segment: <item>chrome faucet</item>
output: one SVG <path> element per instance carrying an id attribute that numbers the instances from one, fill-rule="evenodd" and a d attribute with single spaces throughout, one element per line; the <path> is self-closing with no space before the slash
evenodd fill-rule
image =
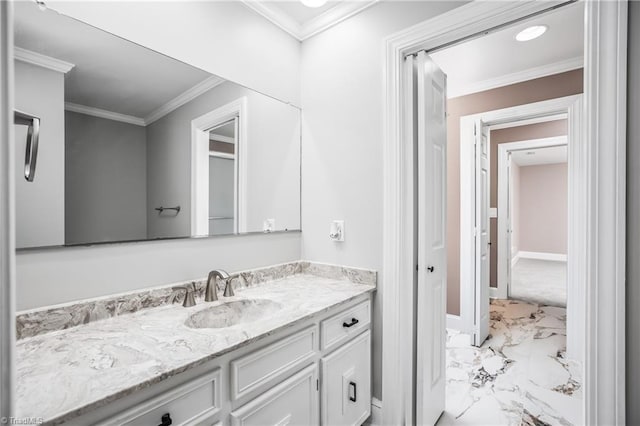
<path id="1" fill-rule="evenodd" d="M 175 303 L 176 299 L 177 301 L 178 292 L 185 291 L 185 294 L 183 302 L 183 307 L 191 307 L 196 305 L 194 294 L 196 290 L 195 282 L 191 283 L 186 285 L 177 286 L 172 288 L 173 292 L 170 298 L 170 303 Z"/>
<path id="2" fill-rule="evenodd" d="M 216 269 L 211 271 L 208 275 L 206 287 L 205 292 L 205 302 L 218 301 L 217 288 L 217 278 L 224 280 L 226 285 L 225 287 L 224 296 L 227 296 L 227 286 L 229 286 L 229 274 L 225 271 L 220 269 Z"/>

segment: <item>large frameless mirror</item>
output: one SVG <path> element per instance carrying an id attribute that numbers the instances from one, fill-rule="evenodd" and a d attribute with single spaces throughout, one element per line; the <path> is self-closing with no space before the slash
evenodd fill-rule
<path id="1" fill-rule="evenodd" d="M 26 248 L 170 238 L 211 236 L 257 232 L 269 232 L 300 229 L 300 110 L 286 103 L 226 80 L 54 11 L 40 9 L 35 2 L 15 2 L 15 109 L 40 119 L 37 167 L 31 173 L 32 181 L 26 180 L 22 167 L 16 167 L 17 248 Z M 15 126 L 15 165 L 23 164 L 30 126 Z"/>

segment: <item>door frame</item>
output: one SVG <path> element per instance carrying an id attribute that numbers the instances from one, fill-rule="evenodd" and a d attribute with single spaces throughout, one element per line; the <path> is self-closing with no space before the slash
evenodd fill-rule
<path id="1" fill-rule="evenodd" d="M 588 268 L 585 272 L 586 314 L 585 392 L 583 403 L 585 424 L 625 424 L 625 292 L 626 96 L 627 0 L 609 2 L 583 1 L 585 12 L 584 122 L 580 126 L 584 133 L 587 178 L 584 183 L 588 199 L 585 241 Z M 403 114 L 402 64 L 404 56 L 421 49 L 432 49 L 547 9 L 555 4 L 548 2 L 486 2 L 474 1 L 394 34 L 385 40 L 384 99 L 383 242 L 382 297 L 384 301 L 383 320 L 383 424 L 415 424 L 415 387 L 413 379 L 415 342 L 414 337 L 414 270 L 412 165 L 413 155 Z"/>
<path id="2" fill-rule="evenodd" d="M 540 122 L 546 118 L 553 119 L 567 115 L 569 139 L 581 139 L 581 134 L 574 124 L 582 122 L 582 94 L 563 97 L 460 117 L 460 302 L 461 332 L 474 333 L 476 328 L 475 317 L 477 287 L 476 276 L 476 244 L 474 231 L 476 218 L 475 195 L 480 189 L 475 178 L 475 127 L 479 120 L 488 128 L 498 127 L 503 128 L 534 120 Z M 586 177 L 583 172 L 587 167 L 586 158 L 582 153 L 583 144 L 575 143 L 570 144 L 568 156 L 570 165 L 569 174 L 576 197 L 569 200 L 569 211 L 573 211 L 573 205 L 587 205 L 587 194 L 582 185 Z M 575 249 L 568 276 L 574 283 L 584 278 L 586 267 L 586 257 L 578 254 L 584 251 L 584 243 L 580 241 L 586 232 L 586 216 L 584 210 L 576 210 L 576 220 L 571 222 L 569 239 L 577 239 L 577 243 L 568 245 Z M 584 323 L 584 317 L 576 318 L 574 314 L 583 315 L 582 310 L 572 311 L 568 313 L 568 327 Z M 581 360 L 582 348 L 578 347 L 584 339 L 571 341 L 571 353 Z M 500 289 L 489 292 L 493 297 L 506 298 L 506 291 L 500 294 Z M 573 292 L 570 297 L 580 299 L 580 293 Z M 583 335 L 584 331 L 577 327 L 578 335 Z M 499 251 L 498 262 L 503 259 Z M 500 207 L 497 212 L 500 218 Z"/>
<path id="3" fill-rule="evenodd" d="M 247 152 L 248 102 L 246 97 L 241 97 L 201 116 L 191 121 L 191 236 L 209 235 L 209 130 L 232 119 L 237 118 L 236 133 L 235 172 L 234 174 L 236 199 L 234 208 L 236 220 L 234 227 L 235 233 L 245 233 L 247 226 L 246 222 L 247 166 Z"/>
<path id="4" fill-rule="evenodd" d="M 0 6 L 0 417 L 9 418 L 15 415 L 16 376 L 15 365 L 15 343 L 16 339 L 15 326 L 15 221 L 14 150 L 12 141 L 14 140 L 14 110 L 13 65 L 14 52 L 13 39 L 13 3 L 1 1 Z"/>
<path id="5" fill-rule="evenodd" d="M 498 145 L 498 162 L 497 177 L 498 181 L 497 194 L 498 209 L 497 222 L 498 229 L 497 234 L 498 241 L 503 242 L 498 245 L 497 258 L 498 265 L 497 274 L 497 288 L 491 288 L 492 298 L 506 299 L 509 295 L 507 264 L 513 261 L 513 254 L 509 245 L 504 243 L 504 241 L 508 234 L 507 221 L 507 211 L 511 209 L 508 201 L 512 200 L 511 193 L 511 188 L 509 184 L 510 178 L 508 167 L 508 155 L 514 151 L 561 146 L 568 146 L 568 137 L 564 136 L 551 137 L 503 143 Z M 570 161 L 567 157 L 567 165 Z"/>

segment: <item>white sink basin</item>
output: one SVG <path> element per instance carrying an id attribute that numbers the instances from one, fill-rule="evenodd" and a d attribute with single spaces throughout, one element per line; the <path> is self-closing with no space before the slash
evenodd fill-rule
<path id="1" fill-rule="evenodd" d="M 248 299 L 226 302 L 200 311 L 193 314 L 186 319 L 185 326 L 192 328 L 226 328 L 234 325 L 254 322 L 269 316 L 276 312 L 283 307 L 281 304 L 267 299 Z"/>

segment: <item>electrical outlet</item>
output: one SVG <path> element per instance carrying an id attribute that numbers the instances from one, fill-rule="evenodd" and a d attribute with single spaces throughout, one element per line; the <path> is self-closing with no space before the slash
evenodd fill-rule
<path id="1" fill-rule="evenodd" d="M 274 232 L 275 230 L 275 219 L 271 218 L 272 219 L 268 219 L 264 220 L 263 225 L 263 232 L 267 233 Z"/>

